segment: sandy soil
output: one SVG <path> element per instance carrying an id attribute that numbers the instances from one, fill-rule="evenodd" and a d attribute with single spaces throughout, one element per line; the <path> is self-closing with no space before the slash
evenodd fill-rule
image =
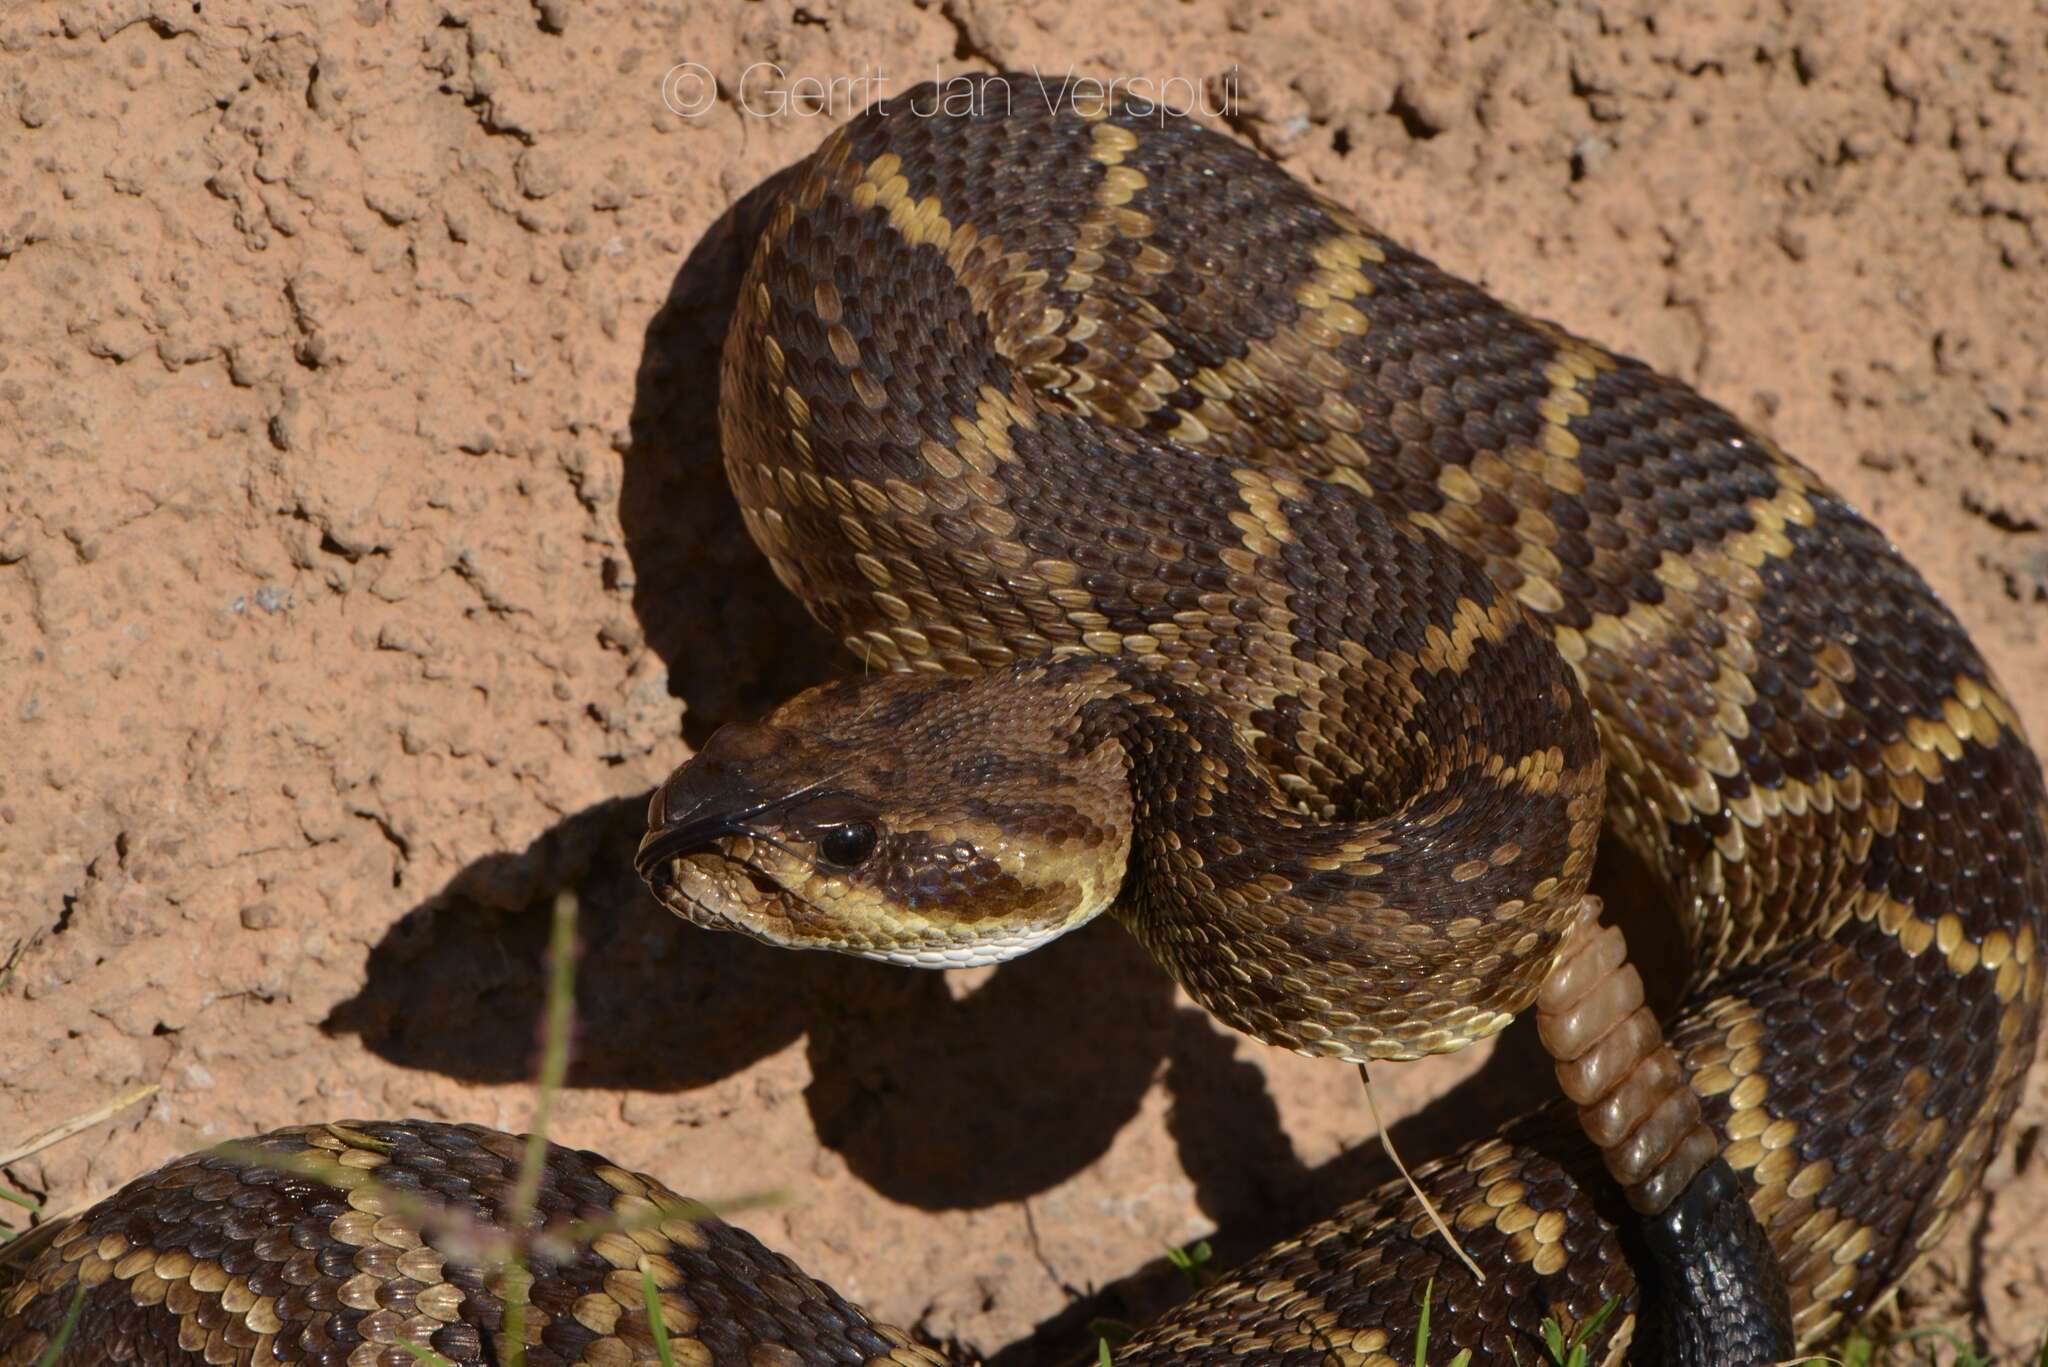
<path id="1" fill-rule="evenodd" d="M 867 98 L 951 69 L 1033 65 L 1235 88 L 1235 131 L 1453 269 L 1697 384 L 1817 466 L 1892 533 L 1977 633 L 2038 737 L 2048 732 L 2048 14 L 2026 3 L 1568 4 L 1210 0 L 1168 5 L 913 3 L 292 5 L 251 0 L 79 0 L 0 12 L 0 955 L 29 940 L 0 999 L 0 1146 L 139 1080 L 161 1083 L 159 1099 L 9 1172 L 64 1206 L 194 1144 L 299 1118 L 411 1113 L 523 1126 L 547 895 L 577 886 L 585 908 L 578 1061 L 557 1133 L 710 1197 L 779 1186 L 789 1198 L 750 1223 L 880 1314 L 1020 1364 L 1081 1345 L 1091 1314 L 1142 1319 L 1175 1293 L 1160 1248 L 1220 1229 L 1226 1258 L 1275 1235 L 1380 1175 L 1351 1073 L 1266 1053 L 1209 1025 L 1116 930 L 1091 931 L 999 971 L 941 977 L 783 953 L 689 929 L 659 912 L 624 869 L 646 791 L 719 721 L 760 709 L 833 664 L 744 538 L 715 461 L 714 356 L 731 290 L 733 202 Z M 1916 1286 L 1924 1312 L 2014 1346 L 2048 1322 L 2048 1214 L 2038 1090 L 1996 1184 Z M 1384 1080 L 1411 1156 L 1490 1124 L 1527 1093 L 1526 1038 Z M 822 111 L 777 93 L 801 77 L 841 82 Z"/>

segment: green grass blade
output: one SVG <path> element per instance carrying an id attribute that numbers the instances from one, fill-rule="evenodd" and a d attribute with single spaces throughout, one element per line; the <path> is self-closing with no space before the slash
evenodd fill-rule
<path id="1" fill-rule="evenodd" d="M 54 1367 L 65 1351 L 75 1332 L 80 1319 L 87 1288 L 82 1281 L 77 1286 L 68 1306 L 65 1318 L 56 1337 L 38 1358 L 36 1367 Z"/>
<path id="2" fill-rule="evenodd" d="M 650 1332 L 659 1362 L 665 1367 L 675 1367 L 675 1362 L 659 1294 L 651 1269 L 642 1261 L 641 1276 L 644 1302 L 649 1318 Z"/>
<path id="3" fill-rule="evenodd" d="M 1620 1297 L 1611 1298 L 1605 1303 L 1574 1332 L 1572 1343 L 1573 1361 L 1581 1367 L 1590 1360 L 1590 1346 L 1594 1337 L 1599 1333 L 1619 1307 Z"/>
<path id="4" fill-rule="evenodd" d="M 555 897 L 548 957 L 549 977 L 543 1020 L 543 1042 L 532 1125 L 507 1218 L 512 1228 L 523 1233 L 528 1227 L 537 1199 L 548 1147 L 548 1128 L 554 1098 L 566 1075 L 574 1007 L 575 929 L 578 906 L 575 894 L 565 890 Z M 531 1282 L 522 1253 L 515 1252 L 505 1265 L 504 1332 L 507 1367 L 525 1367 L 525 1311 Z"/>

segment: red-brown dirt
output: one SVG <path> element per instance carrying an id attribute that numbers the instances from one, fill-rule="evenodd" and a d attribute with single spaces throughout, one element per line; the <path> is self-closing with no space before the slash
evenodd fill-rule
<path id="1" fill-rule="evenodd" d="M 827 649 L 745 541 L 716 463 L 715 354 L 734 246 L 716 226 L 735 200 L 868 98 L 958 68 L 1037 67 L 1233 87 L 1236 131 L 1383 227 L 1510 300 L 1687 378 L 1810 462 L 1885 527 L 1960 613 L 2011 689 L 2034 736 L 2048 733 L 2048 10 L 2030 3 L 1536 4 L 1435 0 L 1004 6 L 998 0 L 304 6 L 248 0 L 81 0 L 0 11 L 0 954 L 28 941 L 0 998 L 0 1147 L 140 1080 L 162 1085 L 157 1100 L 9 1170 L 11 1180 L 65 1207 L 194 1145 L 303 1118 L 413 1114 L 524 1126 L 547 894 L 573 885 L 585 905 L 578 1059 L 554 1132 L 710 1198 L 777 1186 L 787 1198 L 747 1222 L 880 1315 L 1021 1363 L 1082 1344 L 1088 1314 L 1149 1315 L 1174 1288 L 1159 1251 L 1220 1227 L 1226 1255 L 1281 1232 L 1381 1172 L 1352 1072 L 1266 1052 L 1213 1026 L 1108 926 L 994 971 L 925 976 L 707 935 L 662 914 L 625 869 L 644 794 L 720 720 L 758 709 L 832 667 Z M 1915 1284 L 1917 1312 L 2013 1351 L 2048 1324 L 2048 1193 L 2036 1144 L 2048 1107 L 2037 1084 L 1991 1186 Z M 1499 1119 L 1527 1062 L 1512 1033 L 1502 1053 L 1383 1072 L 1382 1101 L 1413 1157 Z M 830 108 L 780 107 L 795 80 L 838 81 Z"/>

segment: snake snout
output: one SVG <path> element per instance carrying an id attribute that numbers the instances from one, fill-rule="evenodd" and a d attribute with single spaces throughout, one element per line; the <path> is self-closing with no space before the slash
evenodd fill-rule
<path id="1" fill-rule="evenodd" d="M 679 780 L 688 777 L 685 769 L 663 784 L 649 802 L 649 827 L 636 852 L 633 866 L 644 879 L 656 883 L 672 860 L 710 847 L 721 838 L 744 833 L 744 825 L 734 817 L 735 807 L 710 801 L 699 794 L 678 793 Z"/>
<path id="2" fill-rule="evenodd" d="M 749 773 L 751 763 L 773 746 L 769 727 L 734 723 L 715 733 L 699 753 L 672 773 L 653 793 L 648 807 L 648 829 L 633 860 L 637 872 L 652 884 L 658 881 L 671 860 L 706 848 L 723 838 L 747 833 L 746 821 L 766 806 Z"/>

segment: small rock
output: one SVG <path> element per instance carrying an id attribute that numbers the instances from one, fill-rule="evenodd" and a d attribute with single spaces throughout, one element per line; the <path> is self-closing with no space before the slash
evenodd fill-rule
<path id="1" fill-rule="evenodd" d="M 245 929 L 260 930 L 273 928 L 281 923 L 282 915 L 278 905 L 269 901 L 262 901 L 242 907 L 240 914 L 240 922 Z"/>
<path id="2" fill-rule="evenodd" d="M 2048 180 L 2048 146 L 2023 136 L 2010 148 L 2007 159 L 2007 170 L 2013 179 L 2024 182 Z"/>
<path id="3" fill-rule="evenodd" d="M 1611 138 L 1600 134 L 1589 134 L 1578 139 L 1573 148 L 1572 157 L 1577 172 L 1581 175 L 1594 174 L 1615 150 L 1615 143 Z"/>
<path id="4" fill-rule="evenodd" d="M 1883 147 L 1883 139 L 1876 131 L 1867 127 L 1860 127 L 1852 130 L 1841 139 L 1841 153 L 1850 161 L 1865 161 L 1875 156 Z"/>
<path id="5" fill-rule="evenodd" d="M 372 183 L 363 190 L 364 204 L 377 213 L 389 224 L 397 226 L 419 219 L 426 211 L 423 201 L 403 186 L 395 183 Z"/>
<path id="6" fill-rule="evenodd" d="M 0 260 L 10 256 L 24 247 L 47 236 L 47 230 L 39 221 L 33 210 L 26 210 L 11 225 L 0 229 Z"/>
<path id="7" fill-rule="evenodd" d="M 153 344 L 148 330 L 136 320 L 122 319 L 104 324 L 93 332 L 87 342 L 87 349 L 93 355 L 125 363 Z"/>
<path id="8" fill-rule="evenodd" d="M 567 177 L 559 159 L 536 148 L 529 148 L 521 153 L 514 166 L 515 178 L 523 194 L 530 199 L 545 199 L 561 191 L 567 183 Z"/>

